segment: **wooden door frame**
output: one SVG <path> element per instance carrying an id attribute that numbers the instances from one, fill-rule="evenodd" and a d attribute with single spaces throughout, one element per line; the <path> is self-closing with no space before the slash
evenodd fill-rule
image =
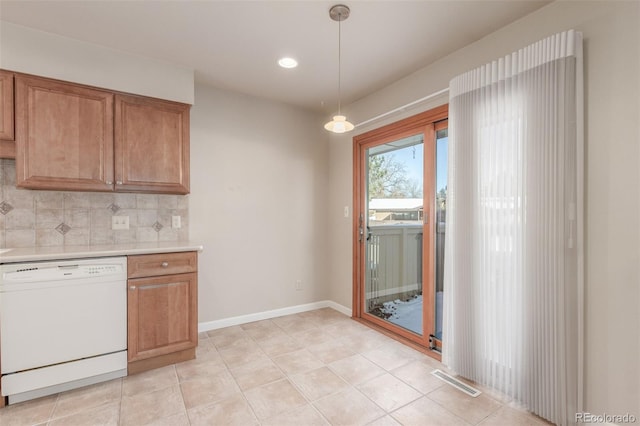
<path id="1" fill-rule="evenodd" d="M 360 238 L 360 221 L 364 219 L 364 202 L 366 195 L 363 191 L 367 158 L 364 154 L 368 148 L 421 133 L 425 134 L 424 198 L 428 202 L 424 205 L 428 220 L 423 226 L 423 237 L 428 239 L 428 245 L 424 245 L 423 256 L 423 303 L 434 303 L 435 274 L 431 273 L 434 269 L 434 260 L 435 204 L 435 176 L 433 169 L 436 160 L 433 155 L 436 131 L 447 125 L 440 124 L 448 119 L 448 104 L 440 106 L 374 130 L 353 137 L 353 214 L 352 234 L 353 250 L 352 314 L 354 318 L 362 320 L 384 330 L 393 330 L 402 340 L 428 348 L 428 344 L 430 331 L 419 336 L 398 326 L 390 326 L 388 322 L 364 312 L 363 300 L 365 272 L 362 260 L 365 255 L 364 238 Z M 432 318 L 423 318 L 424 330 L 432 330 L 434 326 Z M 439 354 L 429 351 L 429 355 L 439 359 Z"/>

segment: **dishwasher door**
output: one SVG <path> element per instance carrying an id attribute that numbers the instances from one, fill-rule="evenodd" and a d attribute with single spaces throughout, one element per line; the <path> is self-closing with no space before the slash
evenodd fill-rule
<path id="1" fill-rule="evenodd" d="M 13 373 L 126 350 L 126 317 L 126 257 L 2 265 L 0 273 L 0 327 L 2 374 Z"/>

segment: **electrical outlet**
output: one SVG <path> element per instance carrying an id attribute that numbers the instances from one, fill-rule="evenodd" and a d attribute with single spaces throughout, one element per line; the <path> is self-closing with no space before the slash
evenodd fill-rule
<path id="1" fill-rule="evenodd" d="M 177 229 L 181 228 L 181 216 L 177 215 L 179 216 L 172 216 L 172 228 Z"/>
<path id="2" fill-rule="evenodd" d="M 112 216 L 112 230 L 124 230 L 129 229 L 129 216 Z"/>
<path id="3" fill-rule="evenodd" d="M 303 288 L 302 284 L 302 280 L 296 280 L 295 285 L 295 290 L 297 291 L 301 291 Z"/>

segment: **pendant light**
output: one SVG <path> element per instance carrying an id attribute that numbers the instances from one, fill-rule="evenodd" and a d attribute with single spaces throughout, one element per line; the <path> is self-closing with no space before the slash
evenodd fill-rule
<path id="1" fill-rule="evenodd" d="M 350 14 L 350 9 L 345 5 L 334 5 L 329 12 L 331 19 L 338 22 L 339 27 L 338 28 L 338 115 L 333 116 L 333 120 L 325 124 L 324 128 L 329 131 L 336 133 L 344 133 L 354 129 L 354 125 L 348 121 L 347 121 L 345 116 L 341 114 L 340 108 L 341 104 L 341 26 L 341 22 L 347 19 Z"/>

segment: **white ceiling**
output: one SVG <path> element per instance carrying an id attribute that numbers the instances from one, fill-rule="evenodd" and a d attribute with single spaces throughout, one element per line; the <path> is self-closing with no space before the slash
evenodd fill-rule
<path id="1" fill-rule="evenodd" d="M 338 23 L 330 19 L 328 10 L 340 1 L 104 1 L 23 1 L 1 0 L 0 19 L 22 25 L 177 64 L 195 70 L 196 81 L 227 89 L 283 102 L 326 113 L 334 112 L 337 103 L 338 41 Z M 351 9 L 351 17 L 342 23 L 342 103 L 347 104 L 367 95 L 528 14 L 550 2 L 520 0 L 476 1 L 361 1 L 344 1 Z M 291 70 L 281 69 L 276 62 L 281 56 L 291 56 L 299 60 L 299 67 Z"/>

